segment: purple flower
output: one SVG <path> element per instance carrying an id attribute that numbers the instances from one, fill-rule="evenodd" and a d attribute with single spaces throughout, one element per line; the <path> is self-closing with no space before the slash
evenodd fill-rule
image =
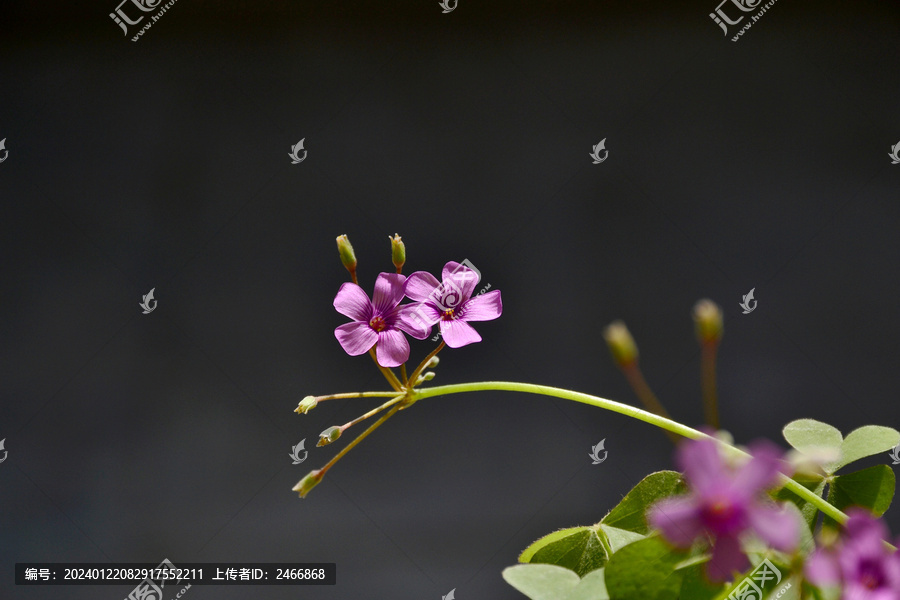
<path id="1" fill-rule="evenodd" d="M 395 367 L 405 363 L 409 356 L 409 345 L 402 331 L 418 339 L 425 339 L 430 333 L 430 327 L 414 317 L 415 305 L 398 306 L 404 295 L 405 276 L 399 274 L 381 273 L 376 280 L 372 302 L 359 285 L 348 282 L 343 284 L 334 299 L 335 310 L 355 321 L 335 328 L 335 336 L 345 351 L 354 357 L 365 353 L 375 346 L 378 363 L 385 367 Z"/>
<path id="2" fill-rule="evenodd" d="M 469 323 L 471 321 L 486 321 L 498 318 L 502 311 L 501 293 L 497 290 L 471 297 L 478 280 L 478 276 L 475 271 L 461 264 L 451 261 L 444 265 L 441 284 L 433 275 L 423 271 L 416 272 L 410 275 L 406 282 L 404 293 L 413 300 L 420 303 L 418 313 L 420 319 L 429 326 L 439 322 L 442 336 L 447 346 L 457 348 L 473 343 L 481 341 L 481 337 Z"/>
<path id="3" fill-rule="evenodd" d="M 796 547 L 799 533 L 798 522 L 793 516 L 765 499 L 763 493 L 777 482 L 779 473 L 786 473 L 787 464 L 780 460 L 781 451 L 773 445 L 763 442 L 755 444 L 751 450 L 752 458 L 740 467 L 733 467 L 724 462 L 716 442 L 711 439 L 686 441 L 679 448 L 677 460 L 691 491 L 688 495 L 664 499 L 653 506 L 648 515 L 649 523 L 659 530 L 668 541 L 679 547 L 689 547 L 698 537 L 713 537 L 712 558 L 706 565 L 707 576 L 714 581 L 724 581 L 730 579 L 734 572 L 742 572 L 751 565 L 741 548 L 740 537 L 747 532 L 752 532 L 777 550 L 789 551 Z"/>
<path id="4" fill-rule="evenodd" d="M 861 508 L 848 511 L 850 518 L 846 521 L 843 539 L 832 549 L 817 549 L 808 559 L 805 566 L 806 577 L 813 583 L 821 587 L 843 584 L 842 600 L 895 600 L 900 597 L 900 554 L 888 551 L 883 542 L 888 536 L 888 531 L 883 522 L 874 518 Z"/>

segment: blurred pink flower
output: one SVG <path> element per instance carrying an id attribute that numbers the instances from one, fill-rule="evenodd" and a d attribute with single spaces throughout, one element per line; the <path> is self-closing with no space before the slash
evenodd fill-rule
<path id="1" fill-rule="evenodd" d="M 724 581 L 730 579 L 734 572 L 743 572 L 751 565 L 741 548 L 740 536 L 746 532 L 752 532 L 771 546 L 782 551 L 790 551 L 796 547 L 799 534 L 799 524 L 793 515 L 779 508 L 765 497 L 765 491 L 777 483 L 779 473 L 787 473 L 787 465 L 781 459 L 781 450 L 767 442 L 758 442 L 751 447 L 752 459 L 738 468 L 725 464 L 716 442 L 710 438 L 685 442 L 679 448 L 677 457 L 679 468 L 683 471 L 690 490 L 689 495 L 667 498 L 655 504 L 648 513 L 648 521 L 672 544 L 679 547 L 689 547 L 698 537 L 712 537 L 712 559 L 706 565 L 707 576 L 714 581 Z"/>
<path id="2" fill-rule="evenodd" d="M 890 536 L 883 522 L 874 518 L 863 509 L 853 509 L 848 512 L 849 518 L 845 525 L 843 538 L 834 549 L 817 549 L 806 562 L 805 571 L 807 579 L 816 585 L 823 587 L 843 584 L 842 600 L 895 600 L 900 598 L 900 553 L 888 551 L 883 542 Z"/>

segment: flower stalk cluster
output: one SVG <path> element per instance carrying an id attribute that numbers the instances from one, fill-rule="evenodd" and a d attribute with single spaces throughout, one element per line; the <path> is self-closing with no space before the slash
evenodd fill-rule
<path id="1" fill-rule="evenodd" d="M 481 337 L 470 323 L 497 319 L 503 311 L 500 291 L 496 290 L 483 294 L 474 294 L 479 278 L 478 273 L 467 265 L 451 261 L 444 265 L 441 282 L 425 271 L 418 271 L 407 277 L 402 274 L 406 259 L 406 247 L 400 235 L 389 236 L 391 244 L 391 260 L 396 272 L 382 272 L 377 276 L 371 298 L 358 283 L 356 255 L 346 234 L 336 239 L 340 260 L 350 275 L 352 281 L 342 284 L 334 300 L 334 308 L 352 321 L 335 328 L 335 337 L 345 352 L 353 357 L 368 353 L 393 390 L 389 392 L 370 392 L 305 397 L 294 411 L 304 415 L 322 401 L 342 398 L 389 397 L 388 401 L 341 426 L 331 426 L 321 433 L 317 446 L 330 444 L 338 440 L 347 429 L 384 411 L 389 411 L 323 467 L 301 480 L 294 489 L 303 497 L 318 483 L 335 462 L 396 412 L 412 405 L 416 400 L 416 387 L 435 378 L 435 371 L 424 371 L 438 365 L 437 354 L 446 347 L 459 348 L 481 341 Z M 419 340 L 428 339 L 435 324 L 441 329 L 442 341 L 408 375 L 407 364 L 411 350 L 406 336 Z M 399 367 L 399 375 L 392 370 Z"/>
<path id="2" fill-rule="evenodd" d="M 648 526 L 677 552 L 706 553 L 702 568 L 709 582 L 720 585 L 736 580 L 749 566 L 747 540 L 761 542 L 797 569 L 805 583 L 830 592 L 829 600 L 900 600 L 900 555 L 887 543 L 888 529 L 868 512 L 854 508 L 848 514 L 792 477 L 794 470 L 779 448 L 768 442 L 758 442 L 745 449 L 735 447 L 727 433 L 720 431 L 716 378 L 716 357 L 723 334 L 723 312 L 712 300 L 700 300 L 692 310 L 696 336 L 701 350 L 701 388 L 706 425 L 702 431 L 675 421 L 653 392 L 640 370 L 638 347 L 623 321 L 612 322 L 603 332 L 611 355 L 645 409 L 570 390 L 526 383 L 495 381 L 422 387 L 434 378 L 440 352 L 446 348 L 458 349 L 483 340 L 472 324 L 499 318 L 503 309 L 499 290 L 474 292 L 480 276 L 468 263 L 446 262 L 439 279 L 426 271 L 402 274 L 407 259 L 406 246 L 398 234 L 390 238 L 393 272 L 382 272 L 376 277 L 371 297 L 358 283 L 356 255 L 346 235 L 337 237 L 338 254 L 351 279 L 340 286 L 333 303 L 336 311 L 351 320 L 335 328 L 335 338 L 349 356 L 369 355 L 392 389 L 383 391 L 352 392 L 303 397 L 294 412 L 304 415 L 326 401 L 377 397 L 382 403 L 342 425 L 328 427 L 319 435 L 318 447 L 335 443 L 351 428 L 374 417 L 379 417 L 320 468 L 311 471 L 292 488 L 304 498 L 339 460 L 395 414 L 426 398 L 481 391 L 505 391 L 537 394 L 579 402 L 635 418 L 662 429 L 677 446 L 676 460 L 688 493 L 663 497 L 649 506 L 645 514 Z M 773 501 L 775 490 L 788 490 L 798 505 L 811 505 L 843 529 L 841 534 L 824 529 L 820 537 L 820 547 L 807 557 L 800 548 L 801 528 L 808 527 L 795 507 Z M 411 350 L 408 338 L 426 340 L 437 325 L 442 340 L 410 371 L 407 367 Z M 835 486 L 836 476 L 808 466 L 813 448 L 807 448 L 794 463 Z M 837 464 L 837 455 L 821 464 Z"/>

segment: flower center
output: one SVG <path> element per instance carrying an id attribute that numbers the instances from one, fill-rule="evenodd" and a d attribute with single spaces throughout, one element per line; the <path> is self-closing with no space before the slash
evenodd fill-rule
<path id="1" fill-rule="evenodd" d="M 730 503 L 722 499 L 718 499 L 710 505 L 709 510 L 712 516 L 719 517 L 726 517 L 733 512 L 733 508 Z"/>
<path id="2" fill-rule="evenodd" d="M 370 320 L 369 324 L 370 328 L 377 332 L 383 331 L 386 327 L 386 323 L 383 317 L 379 316 L 375 316 Z"/>
<path id="3" fill-rule="evenodd" d="M 455 314 L 455 309 L 451 308 L 444 311 L 443 310 L 442 316 L 443 320 L 451 320 L 455 319 L 454 312 Z"/>
<path id="4" fill-rule="evenodd" d="M 873 590 L 880 588 L 884 582 L 883 579 L 884 579 L 878 566 L 871 561 L 865 561 L 860 567 L 860 572 L 859 581 L 866 589 Z"/>
<path id="5" fill-rule="evenodd" d="M 712 498 L 705 506 L 703 512 L 704 519 L 709 527 L 717 533 L 724 533 L 733 532 L 740 529 L 741 517 L 741 508 L 728 498 L 719 496 L 721 497 Z"/>

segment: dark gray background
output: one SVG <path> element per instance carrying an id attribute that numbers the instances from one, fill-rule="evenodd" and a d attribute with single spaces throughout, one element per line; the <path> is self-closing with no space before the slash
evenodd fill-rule
<path id="1" fill-rule="evenodd" d="M 337 587 L 191 588 L 186 598 L 439 598 L 455 587 L 458 600 L 519 597 L 499 576 L 530 541 L 557 528 L 595 522 L 644 474 L 671 466 L 671 444 L 650 426 L 579 404 L 511 393 L 480 393 L 429 400 L 399 414 L 347 456 L 305 501 L 290 490 L 303 474 L 327 461 L 340 446 L 314 449 L 318 432 L 375 406 L 373 401 L 331 402 L 302 417 L 291 412 L 304 395 L 386 387 L 367 357 L 347 357 L 332 333 L 345 320 L 330 305 L 346 275 L 337 258 L 333 237 L 347 232 L 357 249 L 364 288 L 390 266 L 387 235 L 399 232 L 408 246 L 408 269 L 439 272 L 445 261 L 469 258 L 504 299 L 503 317 L 477 326 L 485 342 L 445 353 L 434 384 L 502 378 L 549 384 L 634 402 L 599 335 L 605 323 L 624 318 L 638 340 L 647 377 L 671 412 L 690 425 L 701 422 L 698 355 L 689 312 L 697 298 L 711 297 L 725 309 L 726 333 L 720 361 L 722 423 L 742 443 L 761 436 L 779 441 L 782 424 L 799 417 L 818 417 L 847 431 L 869 422 L 897 426 L 900 169 L 886 154 L 900 140 L 898 3 L 780 0 L 735 44 L 708 17 L 717 2 L 460 2 L 454 13 L 442 14 L 437 2 L 211 2 L 180 0 L 135 44 L 108 17 L 116 1 L 83 3 L 5 2 L 0 7 L 0 132 L 10 156 L 0 167 L 1 434 L 10 455 L 0 467 L 0 583 L 4 599 L 122 599 L 130 587 L 17 588 L 12 582 L 16 561 L 336 561 Z M 604 437 L 610 458 L 593 467 L 587 453 Z M 289 448 L 306 438 L 308 461 L 292 467 Z M 154 286 L 159 308 L 143 316 L 137 303 Z M 605 137 L 609 160 L 594 166 L 587 154 Z M 294 166 L 286 154 L 303 137 L 309 158 Z M 741 315 L 740 297 L 755 286 L 758 309 Z M 433 342 L 413 342 L 413 361 L 429 352 Z"/>

